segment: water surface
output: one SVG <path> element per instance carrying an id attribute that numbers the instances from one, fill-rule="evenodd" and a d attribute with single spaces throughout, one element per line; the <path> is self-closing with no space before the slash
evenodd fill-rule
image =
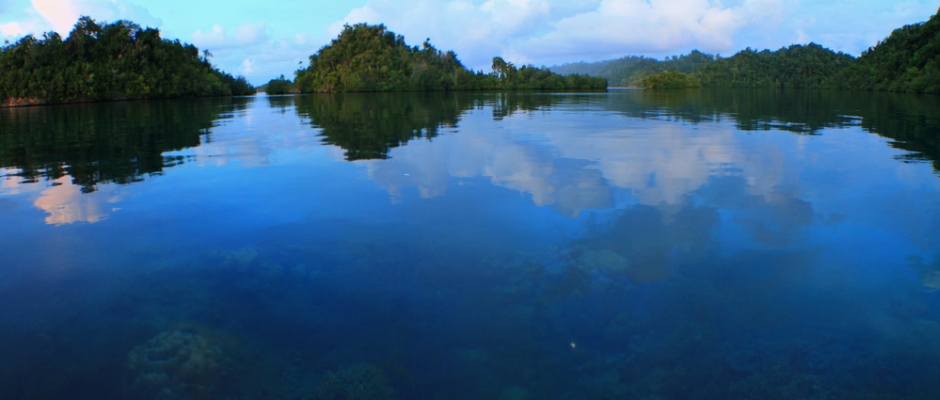
<path id="1" fill-rule="evenodd" d="M 0 386 L 0 398 L 285 399 L 793 399 L 932 399 L 940 388 L 940 140 L 940 101 L 937 97 L 839 92 L 697 91 L 662 92 L 621 90 L 587 94 L 363 94 L 154 101 L 0 109 Z"/>

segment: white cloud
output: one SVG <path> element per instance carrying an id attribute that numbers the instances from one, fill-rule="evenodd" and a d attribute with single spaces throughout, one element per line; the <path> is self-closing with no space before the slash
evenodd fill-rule
<path id="1" fill-rule="evenodd" d="M 308 57 L 329 41 L 325 37 L 315 38 L 304 32 L 274 39 L 268 33 L 269 29 L 263 22 L 253 24 L 241 24 L 231 33 L 224 26 L 216 25 L 206 32 L 197 29 L 191 36 L 190 41 L 201 49 L 209 49 L 213 55 L 211 62 L 227 72 L 244 76 L 256 86 L 282 74 L 292 79 L 294 71 L 299 67 L 307 64 Z"/>
<path id="2" fill-rule="evenodd" d="M 702 0 L 604 0 L 595 11 L 583 13 L 558 21 L 553 32 L 524 41 L 515 46 L 518 52 L 540 59 L 566 60 L 592 57 L 601 54 L 614 56 L 632 53 L 649 54 L 669 53 L 680 49 L 695 48 L 708 52 L 728 51 L 735 49 L 734 36 L 742 27 L 776 23 L 783 10 L 783 0 L 747 0 L 735 7 L 726 7 L 715 1 Z"/>
<path id="3" fill-rule="evenodd" d="M 239 69 L 239 72 L 243 75 L 248 75 L 256 71 L 256 68 L 253 62 L 249 59 L 245 59 L 242 63 Z"/>
<path id="4" fill-rule="evenodd" d="M 346 17 L 329 28 L 328 32 L 332 37 L 339 33 L 345 23 L 353 24 L 361 22 L 386 24 L 390 30 L 405 36 L 409 44 L 419 44 L 429 37 L 436 47 L 448 50 L 455 49 L 468 66 L 481 68 L 489 65 L 493 56 L 499 55 L 515 41 L 551 28 L 552 8 L 550 0 L 488 0 L 480 4 L 465 0 L 421 0 L 417 1 L 395 0 L 372 0 L 364 7 L 352 10 Z"/>
<path id="5" fill-rule="evenodd" d="M 0 24 L 0 35 L 7 37 L 13 37 L 18 38 L 34 32 L 38 29 L 39 21 L 26 21 L 20 22 L 14 21 L 12 22 Z"/>
<path id="6" fill-rule="evenodd" d="M 55 31 L 64 36 L 68 34 L 80 16 L 85 15 L 89 16 L 96 20 L 111 22 L 122 19 L 129 20 L 144 26 L 158 27 L 162 24 L 161 20 L 152 16 L 146 8 L 129 2 L 125 0 L 31 0 L 32 6 Z"/>
<path id="7" fill-rule="evenodd" d="M 503 56 L 516 63 L 546 63 L 620 56 L 628 54 L 672 53 L 696 48 L 706 51 L 729 51 L 735 48 L 735 36 L 742 28 L 754 26 L 768 27 L 778 24 L 792 0 L 743 0 L 732 6 L 726 6 L 718 0 L 584 0 L 573 3 L 559 0 L 490 0 L 480 3 L 463 0 L 423 0 L 415 2 L 403 0 L 372 0 L 366 6 L 353 10 L 342 20 L 330 27 L 330 34 L 337 34 L 344 23 L 384 23 L 393 31 L 405 35 L 410 44 L 420 43 L 427 36 L 440 48 L 454 49 L 469 66 L 486 70 L 492 56 Z"/>
<path id="8" fill-rule="evenodd" d="M 191 35 L 191 42 L 199 48 L 223 49 L 238 48 L 260 44 L 266 42 L 268 39 L 266 23 L 260 22 L 255 24 L 247 23 L 241 23 L 230 36 L 222 25 L 214 25 L 210 31 L 204 32 L 198 29 Z"/>
<path id="9" fill-rule="evenodd" d="M 54 30 L 64 36 L 69 32 L 81 14 L 75 1 L 68 0 L 64 1 L 56 0 L 32 0 L 32 4 L 35 10 L 52 26 Z"/>

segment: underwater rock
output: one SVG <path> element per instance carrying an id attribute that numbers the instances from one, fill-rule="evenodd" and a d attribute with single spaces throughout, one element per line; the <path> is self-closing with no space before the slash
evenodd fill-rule
<path id="1" fill-rule="evenodd" d="M 606 249 L 597 250 L 585 249 L 573 261 L 577 268 L 593 272 L 605 272 L 609 273 L 630 272 L 630 263 L 625 257 L 613 251 Z"/>
<path id="2" fill-rule="evenodd" d="M 389 400 L 396 399 L 395 391 L 391 386 L 387 375 L 379 368 L 371 364 L 357 364 L 343 369 L 336 373 L 327 373 L 317 387 L 314 399 L 319 400 Z"/>
<path id="3" fill-rule="evenodd" d="M 223 374 L 224 360 L 220 348 L 212 344 L 201 335 L 177 330 L 161 333 L 143 344 L 134 348 L 128 355 L 128 368 L 133 373 L 128 389 L 128 398 L 169 400 L 174 399 L 194 399 L 211 398 Z"/>
<path id="4" fill-rule="evenodd" d="M 220 266 L 228 267 L 232 267 L 238 270 L 242 270 L 250 266 L 258 256 L 259 252 L 254 247 L 245 247 L 234 250 L 226 251 L 212 251 L 208 252 L 208 256 L 218 261 Z"/>

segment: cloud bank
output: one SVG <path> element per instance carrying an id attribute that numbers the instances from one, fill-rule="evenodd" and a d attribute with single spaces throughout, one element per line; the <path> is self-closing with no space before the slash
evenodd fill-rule
<path id="1" fill-rule="evenodd" d="M 712 52 L 730 52 L 736 49 L 735 37 L 743 28 L 777 26 L 791 7 L 792 0 L 742 0 L 733 5 L 726 5 L 716 0 L 589 0 L 570 2 L 551 0 L 488 0 L 481 3 L 467 0 L 373 0 L 363 7 L 352 10 L 344 19 L 331 27 L 331 33 L 338 33 L 344 23 L 385 23 L 390 29 L 406 36 L 410 42 L 418 43 L 428 36 L 440 48 L 455 49 L 467 65 L 479 68 L 489 65 L 491 56 L 502 56 L 519 64 L 526 63 L 543 64 L 619 57 L 629 54 L 669 54 L 695 48 Z"/>

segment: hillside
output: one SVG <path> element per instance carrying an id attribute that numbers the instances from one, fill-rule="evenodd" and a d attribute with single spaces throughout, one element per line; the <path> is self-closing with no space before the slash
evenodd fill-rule
<path id="1" fill-rule="evenodd" d="M 697 51 L 692 51 L 689 55 L 674 56 L 662 61 L 651 58 L 639 56 L 629 56 L 618 59 L 591 63 L 582 62 L 549 67 L 551 71 L 562 75 L 575 74 L 582 74 L 606 78 L 611 86 L 627 87 L 632 86 L 639 86 L 644 77 L 667 71 L 680 72 L 691 74 L 702 67 L 715 61 L 715 56 Z"/>
<path id="2" fill-rule="evenodd" d="M 88 17 L 81 17 L 65 40 L 53 32 L 46 33 L 41 40 L 30 35 L 0 49 L 0 100 L 6 105 L 141 98 L 242 95 L 254 93 L 254 89 L 243 77 L 236 78 L 213 67 L 208 61 L 209 52 L 204 52 L 201 59 L 199 50 L 192 45 L 161 39 L 158 29 L 142 27 L 129 21 L 119 21 L 109 24 L 100 24 Z"/>
<path id="3" fill-rule="evenodd" d="M 829 86 L 833 88 L 885 91 L 931 93 L 940 93 L 940 19 L 935 15 L 923 23 L 905 26 L 892 32 L 886 39 L 867 51 L 853 64 L 833 78 Z"/>
<path id="4" fill-rule="evenodd" d="M 694 51 L 688 55 L 661 61 L 643 57 L 630 57 L 594 63 L 579 63 L 550 67 L 552 71 L 560 73 L 580 73 L 607 78 L 613 85 L 628 86 L 640 85 L 644 78 L 668 71 L 685 73 L 703 87 L 764 87 L 787 88 L 818 88 L 925 93 L 940 93 L 940 19 L 935 15 L 925 22 L 906 26 L 896 30 L 887 38 L 865 52 L 858 58 L 812 43 L 805 45 L 794 45 L 774 51 L 746 49 L 728 58 L 715 57 Z"/>
<path id="5" fill-rule="evenodd" d="M 855 60 L 851 56 L 833 51 L 811 42 L 806 46 L 794 45 L 774 51 L 764 50 L 759 52 L 749 48 L 736 54 L 732 57 L 719 59 L 712 63 L 703 66 L 693 74 L 703 87 L 766 87 L 819 88 L 830 78 L 850 65 Z"/>

